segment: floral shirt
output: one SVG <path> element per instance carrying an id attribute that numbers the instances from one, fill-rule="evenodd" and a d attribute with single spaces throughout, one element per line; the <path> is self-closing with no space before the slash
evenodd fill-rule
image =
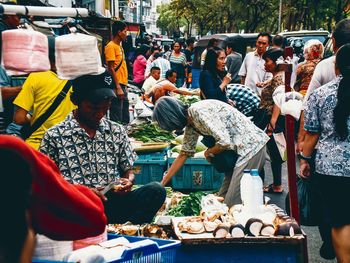
<path id="1" fill-rule="evenodd" d="M 191 156 L 195 153 L 196 145 L 199 135 L 210 135 L 214 137 L 216 142 L 221 148 L 235 150 L 239 156 L 236 165 L 237 167 L 248 161 L 265 146 L 269 138 L 264 132 L 253 124 L 249 119 L 236 109 L 228 104 L 217 100 L 204 100 L 191 105 L 188 110 L 188 114 L 192 122 L 191 125 L 186 126 L 185 130 L 182 153 Z"/>
<path id="2" fill-rule="evenodd" d="M 320 133 L 318 144 L 318 148 L 316 156 L 316 171 L 321 174 L 336 176 L 341 176 L 350 177 L 350 134 L 345 141 L 340 141 L 335 131 L 335 127 L 333 121 L 333 112 L 337 102 L 337 94 L 339 83 L 341 78 L 337 77 L 336 79 L 317 89 L 312 93 L 308 101 L 304 112 L 305 118 L 304 129 L 310 132 Z M 349 117 L 347 123 L 349 131 L 350 129 L 350 119 Z"/>
<path id="3" fill-rule="evenodd" d="M 266 109 L 269 115 L 272 115 L 272 112 L 274 103 L 273 98 L 273 94 L 276 88 L 281 85 L 284 85 L 284 76 L 282 75 L 277 75 L 267 82 L 265 86 L 261 92 L 261 100 L 259 108 Z"/>
<path id="4" fill-rule="evenodd" d="M 294 87 L 297 90 L 304 96 L 305 96 L 307 90 L 313 75 L 316 66 L 320 61 L 320 59 L 316 59 L 314 60 L 307 60 L 299 64 L 297 68 L 297 72 L 296 81 Z"/>
<path id="5" fill-rule="evenodd" d="M 57 125 L 50 128 L 45 134 L 41 143 L 40 151 L 49 156 L 56 163 L 65 179 L 71 183 L 84 185 L 90 187 L 106 186 L 120 176 L 124 172 L 131 169 L 136 157 L 136 155 L 132 149 L 129 139 L 123 127 L 104 118 L 101 121 L 94 138 L 90 138 L 86 132 L 74 118 L 72 112 L 64 121 Z"/>

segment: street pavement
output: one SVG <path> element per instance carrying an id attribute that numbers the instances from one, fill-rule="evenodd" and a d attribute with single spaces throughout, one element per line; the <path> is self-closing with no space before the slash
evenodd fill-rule
<path id="1" fill-rule="evenodd" d="M 307 235 L 308 255 L 310 263 L 336 263 L 336 260 L 326 260 L 319 256 L 319 249 L 322 244 L 322 241 L 317 227 L 310 227 L 302 226 L 302 228 Z M 288 180 L 287 163 L 284 163 L 282 169 L 282 183 L 284 187 L 284 192 L 281 194 L 265 194 L 271 198 L 270 203 L 274 203 L 285 210 L 285 203 L 286 195 L 288 192 Z M 265 167 L 265 185 L 271 184 L 273 180 L 272 175 L 270 163 L 267 160 Z M 299 173 L 299 164 L 297 161 L 297 173 Z"/>

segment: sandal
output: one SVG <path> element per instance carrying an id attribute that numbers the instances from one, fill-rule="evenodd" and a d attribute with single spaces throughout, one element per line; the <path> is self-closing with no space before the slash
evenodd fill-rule
<path id="1" fill-rule="evenodd" d="M 264 193 L 275 193 L 279 194 L 283 193 L 284 189 L 283 191 L 283 187 L 281 190 L 274 190 L 273 185 L 274 184 L 270 184 L 270 185 L 264 187 L 263 189 Z"/>

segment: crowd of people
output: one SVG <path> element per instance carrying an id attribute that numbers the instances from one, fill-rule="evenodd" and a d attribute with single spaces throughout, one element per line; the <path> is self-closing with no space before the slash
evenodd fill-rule
<path id="1" fill-rule="evenodd" d="M 283 160 L 274 137 L 274 133 L 284 133 L 286 129 L 280 103 L 276 103 L 276 95 L 285 84 L 284 69 L 279 66 L 283 56 L 283 38 L 277 35 L 272 38 L 269 33 L 261 32 L 257 37 L 255 50 L 243 56 L 236 51 L 233 43 L 221 48 L 219 39 L 212 38 L 201 55 L 201 67 L 199 79 L 199 91 L 191 90 L 190 82 L 195 43 L 194 39 L 189 39 L 184 43 L 175 41 L 171 48 L 145 44 L 138 47 L 132 65 L 132 81 L 129 81 L 128 62 L 122 45 L 127 37 L 127 25 L 121 21 L 115 21 L 112 26 L 112 39 L 104 48 L 106 71 L 98 75 L 85 75 L 69 81 L 59 79 L 56 73 L 54 50 L 54 37 L 49 38 L 51 71 L 31 73 L 22 84 L 14 83 L 2 67 L 0 109 L 6 113 L 1 115 L 1 132 L 21 136 L 26 142 L 7 135 L 0 135 L 0 160 L 7 173 L 12 174 L 10 185 L 19 181 L 22 188 L 21 195 L 24 205 L 13 208 L 13 212 L 21 216 L 12 224 L 22 225 L 21 243 L 13 257 L 21 257 L 20 249 L 29 239 L 29 250 L 33 250 L 33 233 L 41 233 L 58 240 L 75 240 L 102 233 L 106 223 L 122 223 L 129 221 L 136 223 L 150 222 L 166 198 L 164 187 L 194 152 L 199 136 L 210 137 L 214 142 L 204 153 L 210 163 L 216 155 L 228 151 L 235 152 L 235 165 L 226 170 L 223 182 L 219 192 L 229 206 L 240 203 L 240 181 L 244 169 L 258 169 L 263 180 L 266 153 L 270 158 L 274 182 L 263 187 L 265 192 L 278 194 L 284 191 L 282 183 L 282 166 Z M 325 215 L 320 228 L 324 244 L 320 251 L 322 256 L 330 258 L 336 256 L 339 262 L 350 262 L 350 213 L 345 209 L 347 200 L 350 178 L 350 19 L 344 19 L 337 24 L 332 33 L 334 56 L 323 60 L 324 45 L 316 40 L 307 41 L 304 48 L 304 61 L 298 64 L 295 71 L 295 90 L 305 96 L 296 148 L 300 158 L 300 176 L 318 178 Z M 160 183 L 153 182 L 132 191 L 134 181 L 133 164 L 137 158 L 124 127 L 130 122 L 128 92 L 128 84 L 131 82 L 145 92 L 142 99 L 154 104 L 153 119 L 162 128 L 169 131 L 184 132 L 184 140 L 181 152 L 167 172 Z M 82 229 L 76 228 L 76 232 L 59 232 L 53 223 L 44 222 L 44 218 L 55 219 L 48 206 L 68 214 L 66 225 L 77 225 L 77 219 L 86 228 L 82 235 Z M 202 100 L 189 106 L 176 99 L 172 94 L 199 95 Z M 2 31 L 19 25 L 15 15 L 8 15 L 2 19 Z M 9 243 L 1 240 L 0 259 L 10 254 Z M 42 117 L 57 97 L 63 97 L 49 116 Z M 101 190 L 115 182 L 119 187 L 104 194 Z M 73 209 L 82 198 L 90 199 L 78 210 Z M 10 158 L 24 164 L 13 168 Z M 28 134 L 23 132 L 27 126 L 32 128 Z M 53 198 L 59 196 L 61 204 Z M 96 213 L 96 217 L 84 216 Z M 46 190 L 49 185 L 52 195 Z"/>

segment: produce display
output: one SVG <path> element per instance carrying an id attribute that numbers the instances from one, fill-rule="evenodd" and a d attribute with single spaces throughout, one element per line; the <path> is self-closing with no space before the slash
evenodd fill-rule
<path id="1" fill-rule="evenodd" d="M 181 151 L 183 142 L 184 135 L 180 135 L 170 142 L 174 145 L 175 145 L 171 150 L 171 157 L 176 158 Z M 200 136 L 197 142 L 196 147 L 196 152 L 193 157 L 196 158 L 205 158 L 204 153 L 207 148 L 201 141 L 203 137 L 201 136 Z"/>
<path id="2" fill-rule="evenodd" d="M 209 193 L 205 192 L 199 191 L 200 192 L 195 192 L 191 193 L 187 196 L 184 196 L 179 202 L 179 203 L 173 206 L 167 211 L 166 215 L 174 216 L 178 217 L 199 215 L 201 208 L 201 198 Z"/>
<path id="3" fill-rule="evenodd" d="M 172 141 L 175 137 L 172 133 L 161 129 L 159 126 L 154 123 L 144 123 L 132 128 L 131 132 L 129 134 L 130 137 L 134 138 L 134 139 L 145 143 L 152 142 L 168 142 Z"/>
<path id="4" fill-rule="evenodd" d="M 199 216 L 195 216 L 173 219 L 174 227 L 181 233 L 193 235 L 192 238 L 234 238 L 253 237 L 257 237 L 261 236 L 265 237 L 284 236 L 294 237 L 294 236 L 302 234 L 301 228 L 294 219 L 284 214 L 283 210 L 273 205 L 265 205 L 259 213 L 256 214 L 260 217 L 252 217 L 248 219 L 238 216 L 242 211 L 242 205 L 236 205 L 229 209 L 223 203 L 221 206 L 213 205 L 208 211 L 208 207 L 201 210 Z M 203 234 L 199 236 L 198 234 Z"/>
<path id="5" fill-rule="evenodd" d="M 199 96 L 194 96 L 196 95 L 191 96 L 177 95 L 176 97 L 182 102 L 187 105 L 190 105 L 197 102 L 201 100 Z"/>
<path id="6" fill-rule="evenodd" d="M 157 238 L 168 239 L 168 236 L 166 232 L 159 226 L 154 224 L 134 225 L 132 223 L 128 222 L 124 224 L 109 224 L 107 227 L 107 232 L 116 234 L 132 236 L 142 236 L 146 237 Z"/>

